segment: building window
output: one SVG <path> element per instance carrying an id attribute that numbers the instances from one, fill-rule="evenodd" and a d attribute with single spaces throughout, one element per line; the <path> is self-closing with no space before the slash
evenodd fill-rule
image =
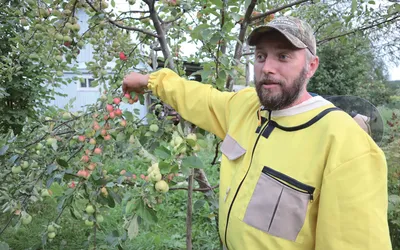
<path id="1" fill-rule="evenodd" d="M 80 88 L 84 88 L 88 89 L 93 88 L 97 88 L 97 86 L 94 86 L 94 82 L 93 84 L 94 79 L 90 78 L 91 79 L 87 78 L 86 78 L 82 81 L 80 81 Z"/>

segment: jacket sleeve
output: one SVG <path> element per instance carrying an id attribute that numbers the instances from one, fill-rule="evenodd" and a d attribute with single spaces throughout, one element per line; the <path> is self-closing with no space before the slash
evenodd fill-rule
<path id="1" fill-rule="evenodd" d="M 229 103 L 231 99 L 235 94 L 230 92 L 221 92 L 209 85 L 200 83 L 195 81 L 186 80 L 178 75 L 173 71 L 165 68 L 152 73 L 149 77 L 148 88 L 164 102 L 168 104 L 173 108 L 185 119 L 205 130 L 210 132 L 222 139 L 225 137 L 227 131 L 229 110 Z"/>
<path id="2" fill-rule="evenodd" d="M 387 212 L 388 205 L 387 184 L 387 169 L 386 160 L 382 151 L 370 152 L 342 164 L 334 169 L 324 177 L 320 195 L 319 213 L 317 221 L 316 234 L 316 245 L 315 249 L 332 250 L 357 250 L 361 249 L 366 250 L 387 250 L 392 249 L 388 225 Z"/>

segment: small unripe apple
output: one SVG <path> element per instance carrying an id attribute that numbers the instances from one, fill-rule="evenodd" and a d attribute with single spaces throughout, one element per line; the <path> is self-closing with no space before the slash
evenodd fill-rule
<path id="1" fill-rule="evenodd" d="M 54 226 L 53 225 L 49 225 L 47 229 L 48 232 L 55 232 L 56 230 Z"/>
<path id="2" fill-rule="evenodd" d="M 47 236 L 48 236 L 49 239 L 51 239 L 55 238 L 56 234 L 55 232 L 49 232 Z"/>
<path id="3" fill-rule="evenodd" d="M 71 114 L 68 112 L 64 112 L 66 113 L 63 113 L 62 117 L 64 120 L 68 120 L 72 118 Z M 58 72 L 57 72 L 57 76 L 61 76 L 63 75 L 63 72 L 61 72 L 61 75 L 58 74 Z"/>
<path id="4" fill-rule="evenodd" d="M 29 167 L 29 163 L 26 161 L 25 160 L 22 164 L 22 169 L 25 169 Z"/>
<path id="5" fill-rule="evenodd" d="M 157 132 L 159 129 L 158 125 L 156 124 L 152 124 L 151 126 L 150 124 L 149 130 L 153 132 Z"/>
<path id="6" fill-rule="evenodd" d="M 121 119 L 120 124 L 122 127 L 126 127 L 127 124 L 126 120 L 122 120 Z"/>
<path id="7" fill-rule="evenodd" d="M 174 144 L 175 146 L 179 146 L 183 141 L 182 137 L 178 136 L 174 138 Z"/>
<path id="8" fill-rule="evenodd" d="M 13 166 L 12 169 L 11 168 L 13 174 L 19 174 L 21 171 L 21 166 Z"/>
<path id="9" fill-rule="evenodd" d="M 108 192 L 106 187 L 102 187 L 101 190 L 102 195 L 105 197 L 109 196 L 108 195 Z"/>
<path id="10" fill-rule="evenodd" d="M 85 225 L 88 226 L 93 226 L 94 224 L 94 222 L 93 221 L 85 220 Z"/>
<path id="11" fill-rule="evenodd" d="M 39 143 L 36 145 L 36 149 L 39 150 L 41 150 L 43 148 L 43 144 Z"/>
<path id="12" fill-rule="evenodd" d="M 96 214 L 96 222 L 98 223 L 102 223 L 104 221 L 104 217 L 102 215 L 98 214 L 97 216 Z"/>
<path id="13" fill-rule="evenodd" d="M 191 139 L 192 140 L 197 141 L 197 137 L 196 134 L 192 133 L 191 133 L 187 135 L 187 139 Z"/>
<path id="14" fill-rule="evenodd" d="M 169 191 L 169 185 L 163 180 L 158 181 L 155 185 L 155 188 L 158 192 L 165 193 Z"/>
<path id="15" fill-rule="evenodd" d="M 154 171 L 149 174 L 150 178 L 151 181 L 156 182 L 157 182 L 161 180 L 162 176 L 159 172 L 155 171 Z"/>
<path id="16" fill-rule="evenodd" d="M 26 214 L 26 215 L 22 217 L 22 223 L 23 225 L 27 225 L 31 223 L 32 220 L 32 216 L 28 214 Z"/>
<path id="17" fill-rule="evenodd" d="M 94 145 L 96 144 L 96 140 L 92 138 L 91 138 L 89 142 L 89 144 Z"/>
<path id="18" fill-rule="evenodd" d="M 46 142 L 47 145 L 52 145 L 52 144 L 57 142 L 58 141 L 54 138 L 48 138 Z"/>
<path id="19" fill-rule="evenodd" d="M 88 205 L 85 210 L 88 214 L 93 214 L 95 211 L 94 207 L 92 205 Z"/>

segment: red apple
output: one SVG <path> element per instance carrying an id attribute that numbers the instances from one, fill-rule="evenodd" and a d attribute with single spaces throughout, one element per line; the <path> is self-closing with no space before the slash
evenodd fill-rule
<path id="1" fill-rule="evenodd" d="M 121 119 L 120 124 L 122 127 L 126 127 L 127 124 L 126 120 L 122 120 Z"/>
<path id="2" fill-rule="evenodd" d="M 107 131 L 104 129 L 102 129 L 100 133 L 101 133 L 102 136 L 106 136 L 107 135 Z"/>
<path id="3" fill-rule="evenodd" d="M 120 98 L 114 98 L 113 101 L 117 106 L 120 102 Z"/>
<path id="4" fill-rule="evenodd" d="M 122 110 L 120 109 L 116 109 L 115 111 L 115 115 L 118 116 L 122 116 Z"/>
<path id="5" fill-rule="evenodd" d="M 125 98 L 130 99 L 131 97 L 129 93 L 126 93 L 124 96 Z"/>
<path id="6" fill-rule="evenodd" d="M 126 170 L 121 170 L 120 173 L 120 175 L 125 175 L 126 174 Z"/>
<path id="7" fill-rule="evenodd" d="M 120 59 L 123 61 L 126 61 L 127 59 L 126 54 L 125 56 L 124 52 L 120 52 L 119 57 L 120 55 Z"/>
<path id="8" fill-rule="evenodd" d="M 80 142 L 84 142 L 86 138 L 85 137 L 84 135 L 80 135 L 78 138 L 78 139 Z"/>
<path id="9" fill-rule="evenodd" d="M 104 140 L 109 141 L 107 140 L 111 140 L 111 136 L 110 135 L 106 135 L 105 137 L 104 135 Z"/>
<path id="10" fill-rule="evenodd" d="M 114 112 L 110 112 L 109 115 L 110 118 L 113 119 L 115 118 L 115 113 Z"/>
<path id="11" fill-rule="evenodd" d="M 85 155 L 83 155 L 81 159 L 81 161 L 86 163 L 89 162 L 89 156 Z"/>
<path id="12" fill-rule="evenodd" d="M 109 112 L 112 112 L 114 110 L 112 105 L 111 104 L 107 104 L 106 106 L 106 110 Z"/>
<path id="13" fill-rule="evenodd" d="M 99 148 L 95 148 L 94 150 L 94 154 L 100 155 L 102 152 L 103 151 Z"/>

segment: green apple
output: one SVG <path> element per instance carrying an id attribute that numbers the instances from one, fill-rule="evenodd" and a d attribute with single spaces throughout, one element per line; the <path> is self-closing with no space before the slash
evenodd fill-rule
<path id="1" fill-rule="evenodd" d="M 93 221 L 85 220 L 85 225 L 89 226 L 93 226 L 94 224 L 94 222 Z"/>
<path id="2" fill-rule="evenodd" d="M 43 144 L 39 143 L 36 145 L 36 149 L 39 150 L 41 150 L 43 148 Z"/>
<path id="3" fill-rule="evenodd" d="M 159 192 L 164 193 L 168 192 L 169 188 L 168 184 L 163 180 L 158 181 L 155 185 L 155 189 Z"/>
<path id="4" fill-rule="evenodd" d="M 47 229 L 48 232 L 51 233 L 56 231 L 55 227 L 53 225 L 49 225 Z"/>
<path id="5" fill-rule="evenodd" d="M 55 238 L 56 234 L 55 232 L 49 232 L 47 236 L 48 236 L 49 239 L 51 239 Z"/>
<path id="6" fill-rule="evenodd" d="M 19 174 L 21 171 L 21 166 L 13 166 L 12 169 L 12 173 L 15 174 Z"/>
<path id="7" fill-rule="evenodd" d="M 32 219 L 32 216 L 28 214 L 26 214 L 26 215 L 22 217 L 22 223 L 23 225 L 27 225 L 27 224 L 31 223 Z"/>
<path id="8" fill-rule="evenodd" d="M 93 214 L 95 211 L 94 207 L 92 205 L 88 205 L 85 210 L 88 214 Z"/>
<path id="9" fill-rule="evenodd" d="M 97 216 L 96 214 L 96 221 L 97 223 L 101 223 L 105 220 L 104 219 L 102 215 L 98 214 Z"/>
<path id="10" fill-rule="evenodd" d="M 22 165 L 22 169 L 27 169 L 29 167 L 29 163 L 27 161 L 23 161 Z"/>
<path id="11" fill-rule="evenodd" d="M 154 124 L 152 124 L 151 126 L 150 124 L 149 130 L 153 132 L 157 132 L 159 129 L 158 125 Z"/>
<path id="12" fill-rule="evenodd" d="M 192 140 L 197 141 L 197 137 L 196 134 L 192 133 L 188 134 L 186 138 Z"/>
<path id="13" fill-rule="evenodd" d="M 156 182 L 160 181 L 162 177 L 161 173 L 156 171 L 152 171 L 149 175 L 150 176 L 150 180 L 154 182 Z"/>
<path id="14" fill-rule="evenodd" d="M 175 146 L 179 146 L 183 141 L 182 137 L 178 136 L 174 138 L 174 142 Z"/>

